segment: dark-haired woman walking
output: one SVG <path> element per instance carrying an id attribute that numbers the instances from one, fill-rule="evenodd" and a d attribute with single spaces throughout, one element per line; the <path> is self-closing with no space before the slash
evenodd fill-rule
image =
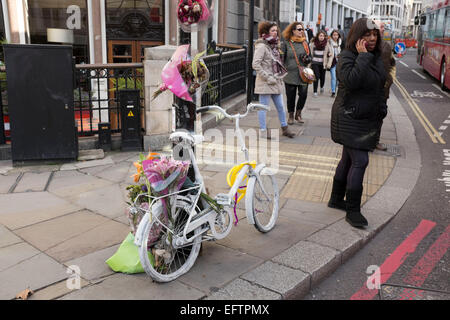
<path id="1" fill-rule="evenodd" d="M 375 24 L 366 18 L 361 18 L 354 23 L 347 37 L 346 49 L 342 51 L 337 68 L 339 83 L 339 88 L 336 99 L 332 107 L 331 124 L 331 135 L 334 142 L 343 145 L 342 156 L 334 174 L 332 193 L 328 205 L 330 207 L 346 210 L 346 221 L 355 227 L 365 227 L 369 224 L 360 210 L 363 187 L 363 179 L 369 160 L 368 151 L 374 149 L 377 142 L 377 132 L 380 123 L 387 113 L 387 108 L 384 102 L 384 87 L 386 80 L 386 74 L 381 54 L 381 40 L 380 33 Z"/>
<path id="2" fill-rule="evenodd" d="M 302 119 L 301 114 L 307 100 L 308 84 L 302 81 L 299 72 L 299 65 L 306 68 L 310 63 L 310 52 L 303 25 L 301 22 L 293 22 L 284 29 L 283 34 L 284 40 L 281 44 L 281 49 L 283 56 L 283 60 L 288 73 L 284 80 L 286 90 L 288 114 L 289 114 L 288 123 L 290 125 L 294 124 L 294 119 L 300 123 L 304 122 Z M 298 99 L 296 105 L 297 92 L 298 94 Z"/>
<path id="3" fill-rule="evenodd" d="M 320 93 L 323 93 L 324 90 L 326 70 L 331 67 L 331 63 L 334 56 L 333 51 L 328 42 L 328 36 L 324 30 L 319 30 L 316 36 L 313 40 L 310 45 L 310 49 L 312 57 L 312 68 L 315 74 L 316 80 L 313 85 L 314 93 L 314 97 L 317 97 L 317 93 L 319 82 L 320 80 Z"/>
<path id="4" fill-rule="evenodd" d="M 284 109 L 282 93 L 283 89 L 283 78 L 286 76 L 287 72 L 282 61 L 279 46 L 279 30 L 277 24 L 272 22 L 263 21 L 258 24 L 258 32 L 260 37 L 255 43 L 255 51 L 252 64 L 253 69 L 256 70 L 255 93 L 259 95 L 260 103 L 269 106 L 271 98 L 277 110 L 283 136 L 293 138 L 294 134 L 289 130 Z M 272 138 L 266 126 L 266 111 L 258 111 L 258 115 L 260 126 L 260 137 L 268 139 Z"/>

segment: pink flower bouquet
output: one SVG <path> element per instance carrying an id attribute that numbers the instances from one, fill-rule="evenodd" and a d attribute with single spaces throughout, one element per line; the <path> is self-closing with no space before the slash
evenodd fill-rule
<path id="1" fill-rule="evenodd" d="M 157 91 L 153 95 L 153 99 L 163 92 L 169 90 L 178 97 L 189 102 L 193 102 L 192 95 L 198 90 L 203 90 L 205 89 L 209 79 L 209 72 L 201 57 L 204 53 L 197 54 L 193 59 L 188 55 L 189 45 L 183 45 L 178 47 L 168 63 L 163 68 L 161 75 L 163 83 Z"/>
<path id="2" fill-rule="evenodd" d="M 205 26 L 209 26 L 212 21 L 212 12 L 213 8 L 212 3 L 213 0 L 209 0 L 209 4 L 207 0 L 179 0 L 177 11 L 178 18 L 181 27 L 184 32 L 197 32 L 200 28 Z"/>

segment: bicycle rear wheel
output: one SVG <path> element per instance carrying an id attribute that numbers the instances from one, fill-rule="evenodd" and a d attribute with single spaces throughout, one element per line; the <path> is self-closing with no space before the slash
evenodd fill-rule
<path id="1" fill-rule="evenodd" d="M 278 216 L 279 196 L 278 187 L 274 175 L 273 175 L 263 169 L 256 173 L 257 176 L 252 177 L 249 182 L 248 189 L 249 193 L 247 196 L 251 197 L 250 205 L 249 209 L 255 223 L 254 225 L 257 230 L 263 233 L 269 232 L 275 225 Z"/>
<path id="2" fill-rule="evenodd" d="M 165 221 L 163 213 L 156 214 L 151 221 L 148 220 L 144 229 L 143 240 L 139 250 L 141 263 L 146 273 L 156 282 L 169 282 L 188 272 L 195 262 L 198 256 L 201 245 L 201 235 L 194 239 L 193 242 L 181 247 L 175 247 L 173 241 L 174 235 L 178 235 L 182 234 L 189 215 L 183 208 L 176 208 L 176 212 L 174 221 Z M 200 232 L 201 226 L 186 236 L 190 238 Z"/>

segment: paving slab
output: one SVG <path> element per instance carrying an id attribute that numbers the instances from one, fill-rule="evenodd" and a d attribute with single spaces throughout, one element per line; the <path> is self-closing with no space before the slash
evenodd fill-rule
<path id="1" fill-rule="evenodd" d="M 35 248 L 24 242 L 20 242 L 6 247 L 0 248 L 0 272 L 9 268 L 40 253 L 40 251 Z"/>
<path id="2" fill-rule="evenodd" d="M 77 205 L 112 219 L 124 215 L 127 207 L 125 200 L 123 191 L 118 184 L 113 184 L 100 187 L 96 189 L 80 193 L 71 197 L 71 200 Z"/>
<path id="3" fill-rule="evenodd" d="M 49 185 L 47 190 L 52 193 L 60 197 L 66 198 L 73 201 L 78 198 L 79 194 L 88 192 L 94 190 L 100 189 L 113 184 L 112 182 L 79 172 L 75 171 L 61 171 L 55 173 Z"/>
<path id="4" fill-rule="evenodd" d="M 335 249 L 342 252 L 342 262 L 345 262 L 350 257 L 358 250 L 359 250 L 362 244 L 362 240 L 360 237 L 350 233 L 344 234 L 337 233 L 333 231 L 327 230 L 321 230 L 307 238 L 307 241 L 312 242 Z"/>
<path id="5" fill-rule="evenodd" d="M 66 268 L 45 254 L 41 253 L 18 264 L 13 267 L 0 272 L 0 282 L 2 285 L 2 290 L 0 290 L 0 299 L 13 299 L 20 292 L 28 288 L 34 291 L 60 281 L 68 278 L 68 274 L 66 272 Z"/>
<path id="6" fill-rule="evenodd" d="M 106 156 L 111 158 L 112 159 L 114 163 L 119 163 L 125 161 L 135 161 L 139 159 L 139 156 L 140 152 L 132 151 L 127 152 L 115 151 L 109 151 L 111 152 L 106 152 Z M 146 154 L 145 152 L 142 154 Z"/>
<path id="7" fill-rule="evenodd" d="M 185 285 L 179 281 L 175 281 L 162 284 L 152 282 L 151 278 L 145 274 L 131 275 L 117 274 L 109 277 L 101 282 L 71 293 L 61 298 L 63 300 L 194 300 L 202 298 L 205 295 L 200 291 Z"/>
<path id="8" fill-rule="evenodd" d="M 249 225 L 246 221 L 242 221 L 238 226 L 233 228 L 230 234 L 224 239 L 217 242 L 225 246 L 266 260 L 271 258 L 298 242 L 305 239 L 311 234 L 327 226 L 312 222 L 298 221 L 284 217 L 279 217 L 276 226 L 268 233 L 259 233 L 253 225 Z"/>
<path id="9" fill-rule="evenodd" d="M 179 278 L 180 281 L 190 286 L 200 290 L 208 294 L 218 288 L 222 287 L 227 283 L 238 277 L 242 274 L 254 268 L 264 261 L 260 258 L 225 247 L 217 244 L 205 242 L 201 254 L 190 271 L 186 274 Z"/>
<path id="10" fill-rule="evenodd" d="M 104 158 L 105 156 L 104 151 L 101 149 L 90 149 L 88 150 L 80 150 L 79 152 L 78 159 L 76 160 L 80 161 L 99 160 Z"/>
<path id="11" fill-rule="evenodd" d="M 59 217 L 40 223 L 35 224 L 15 231 L 17 235 L 40 250 L 45 251 L 52 247 L 86 232 L 111 220 L 85 210 L 77 212 Z"/>
<path id="12" fill-rule="evenodd" d="M 12 230 L 25 227 L 34 224 L 80 210 L 80 208 L 54 195 L 47 192 L 35 192 L 31 193 L 0 194 L 0 223 Z"/>
<path id="13" fill-rule="evenodd" d="M 66 280 L 51 285 L 35 292 L 27 300 L 53 300 L 68 294 L 77 289 L 69 289 L 68 284 Z M 90 283 L 81 277 L 80 282 L 80 288 L 86 287 Z M 71 281 L 73 280 L 68 280 Z"/>
<path id="14" fill-rule="evenodd" d="M 227 285 L 223 288 L 207 297 L 205 300 L 279 300 L 283 297 L 280 294 L 253 284 L 245 280 L 237 278 L 233 281 Z"/>
<path id="15" fill-rule="evenodd" d="M 255 269 L 241 276 L 241 278 L 250 282 L 269 289 L 282 295 L 283 299 L 291 299 L 305 295 L 310 290 L 310 275 L 299 270 L 294 269 L 275 263 L 268 261 Z"/>
<path id="16" fill-rule="evenodd" d="M 45 191 L 45 188 L 52 173 L 48 172 L 39 173 L 31 172 L 26 172 L 22 177 L 14 190 L 15 193 L 24 192 L 30 192 Z"/>
<path id="17" fill-rule="evenodd" d="M 74 259 L 66 262 L 65 265 L 69 266 L 74 265 L 78 266 L 80 269 L 80 274 L 82 278 L 89 280 L 93 280 L 108 276 L 115 273 L 106 263 L 105 261 L 115 254 L 120 245 L 114 245 L 114 246 L 99 250 L 79 258 Z"/>
<path id="18" fill-rule="evenodd" d="M 60 169 L 62 171 L 70 170 L 74 170 L 104 165 L 114 164 L 114 162 L 111 157 L 107 157 L 105 158 L 100 160 L 84 161 L 75 162 L 62 165 Z"/>
<path id="19" fill-rule="evenodd" d="M 23 240 L 18 237 L 17 235 L 10 231 L 4 226 L 0 224 L 0 248 L 6 247 L 14 244 L 22 242 Z"/>
<path id="20" fill-rule="evenodd" d="M 366 229 L 352 227 L 349 223 L 344 220 L 346 219 L 342 219 L 332 224 L 327 226 L 326 229 L 329 230 L 339 233 L 344 234 L 350 234 L 359 237 L 363 240 L 363 244 L 364 243 L 368 240 L 370 235 L 370 231 Z M 364 211 L 361 212 L 364 214 Z"/>
<path id="21" fill-rule="evenodd" d="M 8 160 L 2 160 L 4 161 L 0 161 L 0 175 L 2 175 L 6 174 L 13 169 L 13 166 L 12 161 Z"/>
<path id="22" fill-rule="evenodd" d="M 18 178 L 20 175 L 20 173 L 16 173 L 14 174 L 4 175 L 0 175 L 0 194 L 5 194 L 9 192 L 12 186 L 16 183 Z"/>
<path id="23" fill-rule="evenodd" d="M 385 186 L 377 192 L 364 206 L 365 209 L 370 209 L 388 213 L 392 215 L 397 213 L 399 211 L 410 195 L 413 189 L 406 189 L 394 187 Z"/>
<path id="24" fill-rule="evenodd" d="M 132 163 L 128 162 L 122 162 L 117 164 L 113 165 L 108 168 L 97 173 L 94 175 L 96 176 L 103 179 L 114 182 L 120 182 L 124 180 L 128 177 L 129 171 L 131 167 L 135 170 L 135 168 Z"/>
<path id="25" fill-rule="evenodd" d="M 333 223 L 345 217 L 345 212 L 341 210 L 329 208 L 322 203 L 323 211 L 307 212 L 301 211 L 304 209 L 299 207 L 298 210 L 292 209 L 288 209 L 284 208 L 280 210 L 280 216 L 284 216 L 301 221 L 307 221 L 314 222 L 326 225 Z"/>
<path id="26" fill-rule="evenodd" d="M 337 250 L 314 243 L 306 241 L 300 241 L 271 260 L 275 262 L 291 268 L 300 270 L 311 275 L 311 286 L 314 286 L 327 276 L 339 266 L 341 261 L 341 255 Z"/>
<path id="27" fill-rule="evenodd" d="M 50 256 L 61 262 L 66 262 L 106 248 L 119 244 L 124 240 L 129 232 L 129 228 L 121 223 L 111 220 L 88 231 L 65 241 L 47 250 L 46 253 Z"/>

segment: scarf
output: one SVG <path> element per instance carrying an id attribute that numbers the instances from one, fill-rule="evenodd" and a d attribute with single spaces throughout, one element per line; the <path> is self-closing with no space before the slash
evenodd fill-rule
<path id="1" fill-rule="evenodd" d="M 323 41 L 319 41 L 318 37 L 317 36 L 314 40 L 315 49 L 319 50 L 320 51 L 325 49 L 328 39 L 327 41 L 326 37 Z"/>
<path id="2" fill-rule="evenodd" d="M 290 41 L 302 43 L 305 50 L 308 55 L 310 54 L 310 52 L 308 44 L 307 45 L 306 37 L 302 37 L 292 36 Z"/>
<path id="3" fill-rule="evenodd" d="M 263 35 L 263 39 L 267 42 L 269 47 L 270 47 L 273 57 L 274 58 L 272 62 L 272 70 L 274 74 L 274 75 L 281 76 L 285 75 L 288 72 L 281 61 L 280 50 L 279 52 L 278 44 L 279 40 L 278 37 L 273 37 L 269 35 Z"/>
<path id="4" fill-rule="evenodd" d="M 334 55 L 336 59 L 337 59 L 337 58 L 341 51 L 340 45 L 340 41 L 339 40 L 341 39 L 338 39 L 338 43 L 336 42 L 331 38 L 330 41 L 330 43 L 334 51 Z"/>

